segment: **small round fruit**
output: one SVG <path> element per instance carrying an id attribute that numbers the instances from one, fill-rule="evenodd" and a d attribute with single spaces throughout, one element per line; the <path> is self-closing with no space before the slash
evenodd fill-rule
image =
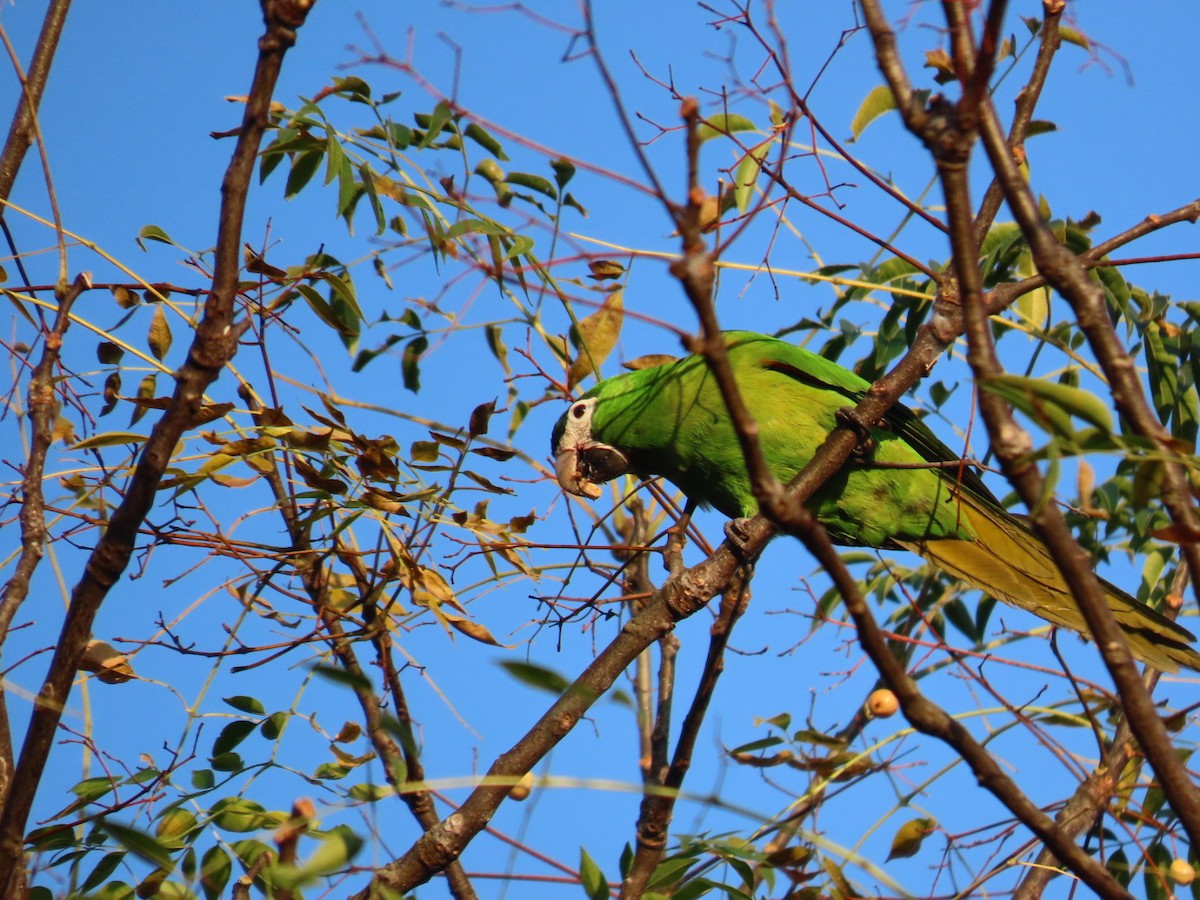
<path id="1" fill-rule="evenodd" d="M 887 718 L 895 714 L 899 708 L 899 703 L 894 693 L 888 689 L 878 689 L 870 694 L 867 701 L 867 708 L 875 718 Z"/>
<path id="2" fill-rule="evenodd" d="M 511 799 L 518 801 L 523 801 L 530 795 L 533 784 L 533 774 L 527 771 L 518 782 L 511 790 L 509 795 Z"/>
<path id="3" fill-rule="evenodd" d="M 1169 874 L 1171 878 L 1175 883 L 1186 886 L 1191 884 L 1195 878 L 1195 871 L 1193 867 L 1186 859 L 1176 858 L 1172 862 L 1169 868 Z"/>

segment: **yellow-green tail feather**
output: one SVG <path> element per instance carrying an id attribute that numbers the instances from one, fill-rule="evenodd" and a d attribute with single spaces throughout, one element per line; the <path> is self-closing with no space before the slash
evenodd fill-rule
<path id="1" fill-rule="evenodd" d="M 941 539 L 899 543 L 954 576 L 1005 603 L 1029 611 L 1054 624 L 1088 635 L 1086 623 L 1045 544 L 1019 520 L 1004 512 L 985 507 L 969 495 L 960 496 L 960 507 L 968 529 L 975 534 L 977 540 Z M 1125 634 L 1133 654 L 1153 668 L 1173 673 L 1183 666 L 1200 671 L 1200 653 L 1191 645 L 1195 637 L 1186 629 L 1112 585 L 1101 580 L 1107 603 Z"/>

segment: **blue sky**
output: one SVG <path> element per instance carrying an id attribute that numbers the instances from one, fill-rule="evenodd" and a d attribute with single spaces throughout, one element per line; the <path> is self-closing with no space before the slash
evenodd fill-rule
<path id="1" fill-rule="evenodd" d="M 233 143 L 208 137 L 236 126 L 241 107 L 224 99 L 246 93 L 260 24 L 255 4 L 168 4 L 76 4 L 45 99 L 41 124 L 65 226 L 135 268 L 147 281 L 197 282 L 174 248 L 133 243 L 140 228 L 157 223 L 181 245 L 199 252 L 213 244 L 220 179 Z M 361 63 L 358 51 L 376 40 L 396 59 L 412 52 L 416 70 L 438 91 L 450 93 L 471 113 L 558 152 L 640 180 L 642 175 L 593 64 L 560 32 L 512 11 L 472 11 L 452 4 L 320 1 L 287 59 L 277 99 L 289 105 L 317 93 L 334 74 L 360 74 L 381 93 L 401 89 L 394 117 L 430 110 L 437 99 L 397 69 Z M 1156 15 L 1143 6 L 1081 0 L 1071 6 L 1072 24 L 1092 38 L 1095 55 L 1064 47 L 1039 114 L 1059 129 L 1029 141 L 1032 179 L 1058 217 L 1101 214 L 1103 236 L 1193 199 L 1197 189 L 1194 48 L 1200 13 L 1189 5 Z M 784 806 L 800 778 L 730 769 L 714 761 L 718 750 L 763 736 L 754 720 L 785 712 L 829 731 L 844 723 L 872 680 L 865 670 L 839 675 L 859 659 L 842 646 L 850 635 L 827 624 L 808 642 L 810 600 L 802 588 L 814 565 L 798 545 L 779 541 L 760 563 L 750 615 L 741 627 L 689 788 L 765 817 Z M 750 38 L 689 3 L 613 0 L 597 12 L 601 48 L 643 140 L 677 119 L 677 104 L 656 80 L 711 101 L 730 71 L 722 57 L 734 53 L 744 78 L 754 74 Z M 545 706 L 544 696 L 512 684 L 496 663 L 525 654 L 484 649 L 429 626 L 413 632 L 405 649 L 426 671 L 411 695 L 435 779 L 466 779 L 518 739 Z M 295 705 L 332 731 L 353 712 L 344 693 L 318 682 L 301 692 L 302 667 L 236 676 L 223 670 L 210 690 L 204 665 L 190 669 L 168 650 L 150 648 L 135 661 L 145 681 L 115 688 L 96 685 L 72 697 L 72 728 L 90 720 L 106 746 L 129 761 L 170 741 L 201 692 L 209 712 L 228 694 L 270 694 L 274 709 Z M 354 376 L 344 349 L 309 322 L 304 338 L 329 342 L 317 355 L 338 390 L 356 399 L 455 424 L 504 389 L 479 336 L 431 355 L 418 396 L 402 391 L 398 360 L 384 359 Z M 821 70 L 854 17 L 850 3 L 818 3 L 781 11 L 799 86 L 814 83 L 811 106 L 838 138 L 845 139 L 857 103 L 879 80 L 861 31 Z M 637 795 L 604 787 L 562 787 L 535 794 L 537 806 L 506 806 L 495 824 L 571 866 L 583 842 L 611 877 L 636 812 Z M 371 247 L 365 220 L 353 237 L 332 217 L 333 197 L 315 187 L 286 202 L 279 173 L 252 193 L 244 240 L 258 247 L 270 233 L 272 263 L 292 265 L 320 246 L 348 261 Z M 673 253 L 677 244 L 664 211 L 643 194 L 582 171 L 571 187 L 590 214 L 567 217 L 566 230 L 623 246 Z M 551 754 L 549 770 L 561 780 L 599 779 L 634 787 L 638 778 L 631 716 L 622 705 L 607 701 Z M 144 637 L 161 609 L 171 616 L 215 588 L 214 566 L 164 586 L 186 566 L 161 554 L 143 577 L 116 587 L 96 628 L 99 637 Z M 721 284 L 720 311 L 725 326 L 770 330 L 788 325 L 830 303 L 829 288 L 728 272 Z M 785 233 L 772 248 L 773 266 L 798 269 L 867 259 L 874 248 L 815 213 L 791 210 L 800 240 Z M 932 166 L 893 116 L 870 126 L 854 150 L 912 197 L 927 188 Z M 368 317 L 403 311 L 405 300 L 439 297 L 449 273 L 422 262 L 394 272 L 391 293 L 366 271 L 356 275 Z M 631 311 L 693 327 L 687 304 L 661 264 L 637 262 L 624 298 Z M 528 657 L 567 674 L 578 672 L 614 627 L 601 622 L 593 629 L 538 630 Z M 842 215 L 887 235 L 903 213 L 838 162 L 829 163 Z M 493 503 L 494 516 L 544 513 L 530 539 L 556 544 L 572 540 L 562 503 L 541 483 Z M 485 622 L 508 643 L 530 636 L 537 588 L 490 595 Z M 876 796 L 858 798 L 862 810 L 819 822 L 830 843 L 851 846 L 898 800 Z M 1177 300 L 1196 299 L 1196 262 L 1137 267 L 1127 277 Z M 978 814 L 953 802 L 956 789 L 977 795 L 968 774 L 952 772 L 920 799 L 952 831 Z M 77 746 L 56 752 L 37 815 L 40 819 L 67 804 L 66 789 L 83 775 Z M 40 24 L 41 5 L 21 0 L 0 6 L 0 24 L 25 56 Z M 746 818 L 698 802 L 680 809 L 675 825 L 684 831 L 744 829 Z M 683 191 L 680 140 L 673 132 L 648 145 L 647 153 L 669 191 Z M 212 597 L 186 620 L 191 638 L 212 642 L 235 611 L 228 597 Z M 615 358 L 678 349 L 669 333 L 630 321 Z M 540 460 L 560 406 L 534 409 L 514 443 Z M 1183 253 L 1195 249 L 1194 227 L 1184 225 L 1140 242 L 1128 255 Z M 709 618 L 703 613 L 681 626 L 683 686 L 702 658 Z M 44 178 L 31 156 L 12 200 L 42 216 L 48 210 Z M 53 639 L 58 589 L 47 577 L 45 610 L 17 644 L 27 652 Z M 493 294 L 448 295 L 471 326 L 499 316 Z M 898 243 L 919 259 L 943 259 L 946 251 L 932 230 L 908 229 Z M 900 34 L 916 79 L 929 80 L 918 64 L 937 36 L 915 24 Z M 1038 766 L 1017 735 L 999 735 L 991 746 L 1021 775 Z M 976 710 L 970 687 L 945 674 L 929 687 L 950 708 Z M 466 857 L 471 871 L 503 871 L 508 850 L 486 839 Z M 897 797 L 949 760 L 940 749 L 921 746 L 922 769 L 895 778 Z M 9 215 L 21 251 L 54 246 L 48 229 Z M 770 231 L 755 228 L 725 258 L 753 265 L 762 259 Z M 917 892 L 928 882 L 927 860 L 893 862 L 887 874 Z M 892 832 L 911 812 L 902 808 L 865 841 L 868 854 L 882 860 Z M 423 436 L 405 422 L 364 415 L 364 431 L 394 430 L 401 444 Z M 297 733 L 293 747 L 302 768 L 324 759 L 323 741 Z M 379 857 L 403 850 L 414 836 L 407 818 L 398 815 Z M 111 327 L 120 316 L 103 293 L 85 301 L 86 314 Z M 69 266 L 113 278 L 105 260 L 75 247 Z M 1023 781 L 1040 801 L 1062 796 L 1061 778 Z M 1018 674 L 1006 688 L 1019 700 L 1036 695 L 1041 679 Z M 281 780 L 263 786 L 285 807 L 305 786 Z M 21 689 L 37 691 L 37 661 L 7 674 Z M 544 171 L 544 160 L 506 139 L 506 147 L 528 171 Z M 52 251 L 33 258 L 33 281 L 52 281 L 55 259 Z M 575 22 L 574 6 L 547 3 L 535 8 L 548 17 Z M 804 189 L 818 190 L 818 171 L 803 163 L 794 170 Z M 715 144 L 704 150 L 710 180 L 727 160 Z M 63 550 L 62 579 L 70 584 L 78 571 L 79 555 Z M 90 342 L 72 347 L 79 368 L 96 368 Z M 848 306 L 849 324 L 870 329 L 869 307 Z M 1008 30 L 1024 38 L 1018 14 L 1037 15 L 1041 4 L 1020 4 Z M 1085 667 L 1091 651 L 1066 636 L 1067 653 Z M 1134 589 L 1138 573 L 1125 566 L 1110 577 Z M 0 109 L 7 115 L 17 93 L 9 76 Z M 1028 657 L 1054 665 L 1046 646 L 1037 641 Z M 544 888 L 545 896 L 577 896 L 578 888 Z M 747 104 L 743 112 L 765 125 L 765 110 Z M 705 531 L 718 540 L 721 522 L 708 516 Z M 1038 624 L 1005 610 L 1014 628 Z M 517 871 L 548 872 L 522 857 Z M 911 9 L 905 2 L 889 10 L 898 21 Z M 1005 112 L 1016 81 L 997 100 Z M 437 882 L 419 896 L 441 896 Z M 4 334 L 21 327 L 13 314 Z M 17 440 L 9 419 L 4 440 Z"/>

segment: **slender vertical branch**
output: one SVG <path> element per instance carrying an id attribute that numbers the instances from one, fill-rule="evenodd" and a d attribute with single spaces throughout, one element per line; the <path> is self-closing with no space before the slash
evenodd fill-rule
<path id="1" fill-rule="evenodd" d="M 1200 793 L 1178 756 L 1112 614 L 1104 603 L 1090 558 L 1079 549 L 1056 506 L 1039 502 L 1044 493 L 1041 475 L 1026 459 L 1028 437 L 1007 439 L 1018 428 L 1008 409 L 996 395 L 981 395 L 981 407 L 996 442 L 997 453 L 1026 504 L 1034 511 L 1033 521 L 1065 577 L 1120 693 L 1122 705 L 1134 734 L 1158 776 L 1164 792 L 1195 846 L 1200 846 Z M 1193 572 L 1197 571 L 1195 540 L 1200 536 L 1183 465 L 1172 460 L 1174 443 L 1148 405 L 1133 362 L 1114 331 L 1099 286 L 1091 281 L 1081 261 L 1057 240 L 1038 212 L 1036 200 L 1008 152 L 994 109 L 986 102 L 980 106 L 980 135 L 1009 205 L 1027 237 L 1039 270 L 1074 309 L 1080 325 L 1110 383 L 1116 408 L 1138 433 L 1156 443 L 1167 457 L 1163 500 L 1184 540 L 1183 551 Z M 978 377 L 985 378 L 1001 370 L 993 352 L 971 359 Z M 977 323 L 976 333 L 990 337 L 986 323 Z"/>
<path id="2" fill-rule="evenodd" d="M 245 203 L 261 138 L 268 123 L 269 105 L 282 63 L 315 0 L 261 0 L 266 29 L 259 41 L 259 56 L 238 139 L 223 182 L 213 284 L 185 364 L 179 369 L 172 404 L 153 427 L 123 498 L 87 562 L 84 573 L 76 585 L 57 645 L 29 722 L 7 803 L 0 818 L 0 896 L 12 896 L 10 889 L 24 867 L 22 849 L 25 826 L 77 668 L 99 608 L 130 560 L 139 528 L 152 507 L 160 481 L 182 434 L 194 424 L 203 394 L 233 356 L 245 325 L 234 323 Z"/>
<path id="3" fill-rule="evenodd" d="M 1038 51 L 1030 77 L 1016 99 L 1014 115 L 1008 131 L 1007 144 L 1011 153 L 1023 154 L 1023 146 L 1034 111 L 1044 89 L 1049 73 L 1051 64 L 1061 44 L 1060 23 L 1065 6 L 1065 0 L 1043 0 L 1044 17 L 1039 34 Z M 999 180 L 993 178 L 985 193 L 974 221 L 975 242 L 981 243 L 994 222 L 1004 196 Z"/>
<path id="4" fill-rule="evenodd" d="M 70 0 L 50 0 L 30 65 L 24 80 L 24 87 L 3 149 L 0 153 L 0 199 L 8 199 L 25 155 L 34 140 L 33 126 L 70 6 Z"/>
<path id="5" fill-rule="evenodd" d="M 669 767 L 657 776 L 654 784 L 655 790 L 647 792 L 642 801 L 637 828 L 637 848 L 627 876 L 623 879 L 620 896 L 628 900 L 641 897 L 662 857 L 667 843 L 668 829 L 679 793 L 690 767 L 700 730 L 719 679 L 724 670 L 724 655 L 733 627 L 748 607 L 749 593 L 744 581 L 738 577 L 725 589 L 716 621 L 712 626 L 708 651 L 698 688 L 682 724 L 681 730 Z"/>
<path id="6" fill-rule="evenodd" d="M 53 326 L 43 334 L 43 353 L 30 378 L 27 406 L 31 428 L 31 440 L 22 480 L 22 502 L 19 516 L 21 527 L 21 549 L 13 573 L 0 596 L 0 648 L 7 642 L 10 627 L 17 611 L 27 598 L 32 577 L 43 557 L 46 539 L 46 529 L 43 484 L 46 456 L 53 439 L 53 428 L 59 405 L 56 393 L 55 382 L 64 336 L 70 323 L 70 310 L 80 295 L 91 286 L 87 275 L 79 275 L 68 290 L 59 291 L 59 305 Z M 16 769 L 5 690 L 0 685 L 0 810 L 7 806 Z M 13 890 L 23 890 L 24 869 L 20 866 L 13 874 Z"/>

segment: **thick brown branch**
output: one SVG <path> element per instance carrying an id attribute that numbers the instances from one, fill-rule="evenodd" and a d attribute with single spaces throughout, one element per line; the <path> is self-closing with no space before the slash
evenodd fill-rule
<path id="1" fill-rule="evenodd" d="M 533 768 L 579 721 L 643 650 L 672 630 L 677 622 L 703 608 L 709 600 L 728 585 L 741 561 L 725 547 L 662 587 L 619 633 L 516 745 L 495 760 L 482 783 L 473 791 L 459 809 L 421 837 L 402 857 L 377 871 L 374 886 L 403 892 L 425 882 L 459 856 L 477 833 L 484 828 L 518 779 Z M 752 554 L 760 551 L 774 531 L 761 518 L 747 532 L 747 548 Z M 371 897 L 370 888 L 354 896 L 359 900 Z"/>
<path id="2" fill-rule="evenodd" d="M 1090 559 L 1078 547 L 1055 505 L 1039 502 L 1044 495 L 1042 478 L 1034 466 L 1021 460 L 1027 448 L 1005 438 L 995 442 L 998 455 L 1026 504 L 1035 511 L 1033 520 L 1069 584 L 1116 685 L 1133 732 L 1159 778 L 1165 794 L 1195 845 L 1200 845 L 1200 794 L 1181 762 L 1130 655 L 1124 637 L 1101 596 Z M 1148 405 L 1133 362 L 1116 335 L 1101 292 L 1079 260 L 1057 240 L 1039 214 L 1035 198 L 1008 153 L 994 110 L 986 102 L 980 109 L 981 134 L 985 148 L 1005 192 L 1006 200 L 1028 238 L 1038 269 L 1070 304 L 1111 386 L 1117 409 L 1138 433 L 1160 445 L 1169 460 L 1175 444 Z M 1182 546 L 1192 572 L 1196 572 L 1194 540 L 1200 533 L 1182 465 L 1168 461 L 1163 500 L 1179 530 L 1189 539 Z M 1003 437 L 1017 427 L 1006 407 L 985 393 L 980 402 L 993 437 Z M 984 378 L 1001 370 L 994 358 L 973 360 L 978 376 Z"/>

